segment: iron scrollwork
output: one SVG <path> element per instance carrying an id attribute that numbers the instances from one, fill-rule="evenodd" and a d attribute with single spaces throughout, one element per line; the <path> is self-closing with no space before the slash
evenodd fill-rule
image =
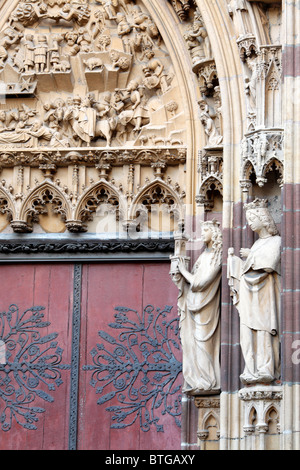
<path id="1" fill-rule="evenodd" d="M 181 353 L 179 335 L 179 323 L 177 318 L 169 318 L 172 307 L 168 306 L 161 310 L 148 304 L 141 315 L 135 310 L 124 307 L 116 307 L 115 322 L 108 325 L 112 329 L 122 330 L 116 339 L 105 331 L 99 331 L 98 335 L 104 341 L 91 350 L 93 364 L 84 366 L 84 370 L 92 372 L 90 383 L 100 397 L 97 402 L 100 406 L 109 402 L 113 404 L 105 409 L 112 414 L 112 423 L 111 428 L 118 429 L 127 428 L 139 420 L 141 430 L 146 432 L 155 426 L 157 432 L 164 432 L 164 426 L 160 422 L 160 416 L 169 415 L 174 419 L 176 425 L 180 428 L 181 404 L 181 386 L 179 378 L 182 370 Z"/>
<path id="2" fill-rule="evenodd" d="M 57 339 L 58 333 L 49 333 L 44 336 L 38 331 L 49 326 L 50 322 L 44 321 L 44 307 L 38 306 L 28 309 L 21 314 L 18 307 L 12 303 L 7 312 L 0 312 L 0 332 L 1 344 L 5 344 L 5 358 L 0 365 L 0 422 L 2 431 L 10 431 L 15 420 L 23 429 L 32 430 L 37 430 L 38 415 L 46 410 L 39 406 L 33 406 L 33 402 L 39 398 L 47 402 L 53 403 L 54 399 L 51 393 L 63 383 L 61 371 L 70 369 L 70 365 L 61 364 L 63 351 L 58 345 Z"/>

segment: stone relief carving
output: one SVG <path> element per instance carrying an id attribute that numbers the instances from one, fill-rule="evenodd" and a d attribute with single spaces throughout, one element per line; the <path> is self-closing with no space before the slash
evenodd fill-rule
<path id="1" fill-rule="evenodd" d="M 207 31 L 204 25 L 203 19 L 199 10 L 197 8 L 194 14 L 194 19 L 192 27 L 185 32 L 184 37 L 185 40 L 192 59 L 193 70 L 196 74 L 200 66 L 203 61 L 208 60 L 212 58 L 212 53 L 211 46 Z"/>
<path id="2" fill-rule="evenodd" d="M 181 21 L 184 21 L 188 19 L 190 10 L 194 5 L 194 0 L 169 0 L 173 7 L 176 13 Z"/>
<path id="3" fill-rule="evenodd" d="M 47 214 L 47 206 L 51 205 L 53 214 L 58 216 L 66 230 L 73 232 L 84 232 L 102 204 L 113 215 L 116 222 L 120 222 L 118 229 L 122 232 L 137 223 L 138 211 L 146 209 L 146 199 L 150 197 L 151 203 L 156 204 L 155 195 L 173 215 L 175 222 L 182 225 L 184 217 L 184 203 L 185 193 L 177 182 L 173 182 L 169 176 L 164 177 L 163 173 L 169 167 L 183 164 L 186 160 L 186 151 L 182 148 L 148 149 L 142 150 L 137 149 L 130 151 L 119 150 L 109 151 L 97 150 L 87 152 L 79 150 L 37 151 L 0 152 L 1 171 L 16 167 L 18 171 L 17 180 L 13 187 L 4 177 L 0 183 L 0 213 L 7 216 L 12 230 L 16 232 L 32 232 L 41 215 Z M 123 185 L 123 178 L 118 183 L 113 175 L 114 170 L 118 173 L 118 168 L 128 168 L 127 186 Z M 60 170 L 68 166 L 71 179 L 60 179 Z M 145 185 L 139 178 L 139 185 L 136 181 L 147 168 L 153 173 L 145 178 Z M 28 178 L 28 168 L 32 173 L 38 171 L 39 178 Z M 88 175 L 94 175 L 88 179 Z"/>
<path id="4" fill-rule="evenodd" d="M 240 333 L 241 347 L 245 362 L 245 368 L 240 378 L 243 384 L 271 383 L 280 378 L 279 339 L 280 311 L 280 265 L 281 255 L 280 251 L 281 241 L 277 228 L 271 216 L 267 206 L 267 200 L 255 199 L 254 202 L 245 205 L 246 217 L 251 230 L 257 233 L 259 238 L 250 249 L 240 249 L 241 259 L 234 255 L 234 249 L 230 248 L 228 254 L 228 276 L 233 302 L 239 312 L 240 318 Z"/>
<path id="5" fill-rule="evenodd" d="M 219 361 L 220 339 L 219 321 L 220 305 L 220 289 L 222 254 L 222 235 L 218 222 L 214 221 L 202 222 L 202 233 L 205 249 L 197 260 L 191 273 L 187 270 L 188 258 L 182 256 L 183 239 L 178 247 L 181 253 L 175 252 L 175 256 L 171 258 L 171 278 L 179 290 L 178 309 L 180 315 L 181 337 L 183 352 L 183 368 L 184 384 L 183 391 L 189 394 L 195 395 L 211 393 L 217 393 L 220 387 L 220 366 Z"/>
<path id="6" fill-rule="evenodd" d="M 167 106 L 176 96 L 176 81 L 170 60 L 155 22 L 138 2 L 120 1 L 75 2 L 70 0 L 61 2 L 22 1 L 13 12 L 0 36 L 0 82 L 5 83 L 10 82 L 15 94 L 31 96 L 30 105 L 35 112 L 35 119 L 27 119 L 22 123 L 23 131 L 12 127 L 1 136 L 0 146 L 4 144 L 29 147 L 44 146 L 70 147 L 95 146 L 143 145 L 146 140 L 155 137 L 171 141 L 175 132 L 183 144 L 185 131 L 179 103 L 170 122 Z M 60 121 L 55 116 L 54 104 L 59 99 L 64 102 L 60 107 Z M 7 103 L 5 111 L 9 113 L 16 110 Z M 161 122 L 159 128 L 157 122 L 159 110 Z M 50 110 L 48 103 L 49 98 L 51 102 Z"/>
<path id="7" fill-rule="evenodd" d="M 216 125 L 216 114 L 212 113 L 208 104 L 206 100 L 201 100 L 198 102 L 200 110 L 200 120 L 205 132 L 207 143 L 206 147 L 212 148 L 217 147 L 221 145 L 223 141 L 223 137 L 220 133 Z"/>

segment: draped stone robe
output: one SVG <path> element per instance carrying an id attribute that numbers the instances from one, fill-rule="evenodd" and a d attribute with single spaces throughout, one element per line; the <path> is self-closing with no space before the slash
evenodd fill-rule
<path id="1" fill-rule="evenodd" d="M 236 306 L 239 312 L 241 327 L 241 346 L 245 362 L 245 369 L 240 379 L 245 383 L 268 382 L 279 378 L 280 374 L 279 346 L 280 312 L 280 257 L 281 237 L 277 235 L 258 239 L 253 245 L 247 258 L 243 264 L 238 257 L 229 257 L 228 265 L 232 264 L 232 260 L 237 266 L 240 261 L 240 277 L 236 274 L 229 273 L 229 278 L 237 278 L 231 283 L 237 291 L 237 297 Z"/>
<path id="2" fill-rule="evenodd" d="M 183 391 L 190 394 L 200 394 L 204 391 L 218 391 L 220 388 L 220 367 L 219 363 L 220 345 L 220 324 L 219 320 L 220 310 L 220 295 L 221 263 L 213 261 L 213 252 L 207 249 L 200 256 L 195 264 L 192 274 L 192 280 L 191 285 L 182 277 L 178 304 L 180 315 L 181 340 L 183 351 L 183 370 L 184 384 Z"/>

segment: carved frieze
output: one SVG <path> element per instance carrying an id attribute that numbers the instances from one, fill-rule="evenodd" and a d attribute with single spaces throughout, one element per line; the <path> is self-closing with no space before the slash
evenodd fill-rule
<path id="1" fill-rule="evenodd" d="M 134 221 L 139 207 L 147 208 L 146 200 L 149 196 L 152 204 L 164 204 L 172 209 L 171 212 L 178 221 L 184 219 L 183 210 L 185 193 L 176 180 L 173 182 L 171 177 L 163 174 L 169 167 L 183 165 L 186 160 L 186 148 L 166 148 L 157 149 L 134 149 L 130 151 L 119 149 L 85 151 L 80 149 L 48 152 L 13 151 L 0 154 L 2 173 L 6 175 L 7 171 L 16 167 L 18 171 L 16 180 L 2 178 L 0 185 L 0 211 L 9 219 L 11 228 L 16 232 L 31 232 L 41 216 L 47 214 L 47 206 L 51 204 L 52 214 L 57 216 L 65 224 L 65 228 L 71 232 L 86 231 L 88 222 L 92 220 L 99 207 L 104 205 L 110 213 L 114 215 L 116 222 Z M 115 180 L 114 173 L 118 174 L 118 167 L 128 171 L 127 184 Z M 146 176 L 144 186 L 140 177 L 143 168 L 151 170 L 152 175 Z M 70 178 L 61 180 L 65 168 L 69 168 Z M 88 174 L 96 176 L 88 179 Z M 154 192 L 158 199 L 154 198 Z"/>
<path id="2" fill-rule="evenodd" d="M 165 146 L 161 148 L 150 147 L 144 148 L 136 148 L 127 150 L 116 148 L 111 148 L 110 150 L 96 149 L 61 149 L 52 151 L 47 149 L 30 151 L 26 150 L 0 151 L 0 168 L 12 168 L 19 165 L 40 168 L 47 164 L 52 164 L 61 167 L 78 164 L 88 167 L 94 166 L 104 162 L 117 166 L 131 163 L 143 165 L 150 165 L 157 162 L 163 162 L 168 165 L 176 165 L 185 163 L 186 159 L 186 147 L 171 147 Z"/>

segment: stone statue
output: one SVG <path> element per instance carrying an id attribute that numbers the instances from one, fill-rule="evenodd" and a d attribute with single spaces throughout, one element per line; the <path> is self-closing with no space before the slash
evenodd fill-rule
<path id="1" fill-rule="evenodd" d="M 22 44 L 24 48 L 24 72 L 26 73 L 34 70 L 35 58 L 35 53 L 34 38 L 33 34 L 27 34 L 21 41 Z"/>
<path id="2" fill-rule="evenodd" d="M 172 76 L 165 71 L 164 66 L 160 60 L 156 58 L 153 50 L 150 49 L 144 53 L 148 61 L 147 63 L 143 68 L 143 72 L 145 77 L 143 83 L 149 90 L 154 89 L 159 89 L 163 93 L 167 92 L 171 88 Z"/>
<path id="3" fill-rule="evenodd" d="M 202 60 L 211 58 L 212 56 L 211 46 L 207 31 L 204 25 L 202 17 L 199 11 L 200 10 L 196 10 L 194 17 L 194 21 L 192 27 L 184 34 L 184 38 L 186 42 L 191 55 L 192 60 L 193 64 L 195 64 Z"/>
<path id="4" fill-rule="evenodd" d="M 47 71 L 47 65 L 48 43 L 47 38 L 44 34 L 39 34 L 37 37 L 37 42 L 35 46 L 34 57 L 35 65 L 35 69 L 36 73 L 42 73 Z"/>
<path id="5" fill-rule="evenodd" d="M 204 100 L 201 100 L 197 103 L 199 104 L 200 112 L 200 119 L 202 124 L 204 128 L 205 133 L 207 137 L 207 146 L 212 147 L 218 146 L 222 144 L 223 138 L 224 137 L 219 134 L 218 128 L 217 130 L 215 123 L 210 114 L 208 105 L 207 104 Z"/>
<path id="6" fill-rule="evenodd" d="M 267 207 L 267 200 L 254 199 L 255 201 L 245 205 L 247 222 L 252 230 L 258 234 L 259 238 L 253 245 L 251 249 L 241 249 L 240 254 L 245 260 L 244 262 L 233 254 L 233 249 L 229 248 L 228 267 L 228 275 L 233 301 L 237 308 L 240 316 L 240 338 L 242 351 L 245 362 L 245 369 L 240 378 L 243 384 L 270 383 L 279 378 L 280 374 L 279 345 L 280 290 L 280 264 L 281 256 L 280 252 L 281 240 L 277 228 Z"/>
<path id="7" fill-rule="evenodd" d="M 10 46 L 18 42 L 23 36 L 23 34 L 13 29 L 9 28 L 7 28 L 4 33 L 3 37 L 0 41 L 0 67 L 4 66 L 4 63 L 8 57 L 8 50 Z"/>
<path id="8" fill-rule="evenodd" d="M 202 238 L 206 247 L 196 262 L 191 274 L 187 269 L 185 261 L 179 257 L 177 269 L 171 271 L 172 279 L 179 289 L 178 306 L 180 317 L 181 338 L 183 353 L 183 373 L 184 381 L 183 392 L 193 395 L 212 393 L 218 393 L 220 386 L 220 365 L 219 361 L 220 341 L 220 324 L 219 320 L 220 310 L 220 290 L 222 255 L 222 234 L 218 224 L 215 220 L 202 223 Z"/>

